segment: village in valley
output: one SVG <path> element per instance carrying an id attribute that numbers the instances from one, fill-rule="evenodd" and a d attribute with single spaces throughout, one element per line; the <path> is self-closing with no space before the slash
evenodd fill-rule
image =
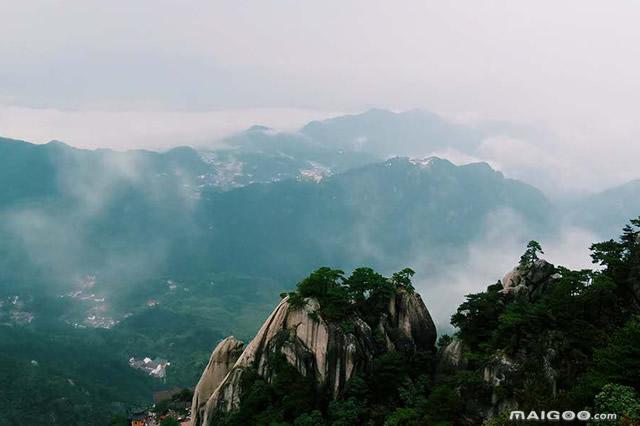
<path id="1" fill-rule="evenodd" d="M 143 408 L 131 409 L 126 418 L 122 417 L 114 418 L 109 426 L 191 426 L 191 402 L 193 395 L 193 389 L 185 388 L 173 388 L 173 389 L 155 392 L 153 395 L 153 405 L 149 407 Z"/>

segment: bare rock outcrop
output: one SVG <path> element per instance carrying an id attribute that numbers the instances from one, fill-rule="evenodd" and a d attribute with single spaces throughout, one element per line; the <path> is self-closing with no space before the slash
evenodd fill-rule
<path id="1" fill-rule="evenodd" d="M 491 404 L 487 412 L 487 417 L 492 417 L 497 415 L 506 410 L 512 410 L 517 408 L 517 403 L 513 395 L 502 390 L 510 388 L 513 375 L 519 370 L 519 365 L 503 353 L 496 353 L 485 366 L 483 370 L 483 380 L 491 386 Z"/>
<path id="2" fill-rule="evenodd" d="M 385 335 L 390 337 L 388 341 L 394 345 L 388 349 L 394 349 L 398 351 L 413 351 L 419 348 L 424 348 L 432 346 L 437 337 L 436 329 L 431 317 L 422 300 L 419 294 L 415 293 L 398 292 L 389 302 L 388 312 L 382 316 L 380 323 L 384 331 Z"/>
<path id="3" fill-rule="evenodd" d="M 200 424 L 204 417 L 204 411 L 205 405 L 211 396 L 225 378 L 235 364 L 242 353 L 244 348 L 244 343 L 232 336 L 224 339 L 216 346 L 204 371 L 195 389 L 192 404 L 192 424 Z"/>
<path id="4" fill-rule="evenodd" d="M 327 321 L 319 315 L 320 307 L 315 299 L 307 298 L 303 307 L 293 307 L 286 296 L 278 305 L 228 372 L 210 373 L 212 377 L 219 377 L 224 374 L 224 378 L 212 392 L 197 418 L 193 418 L 193 426 L 211 425 L 217 413 L 236 410 L 240 406 L 242 395 L 241 385 L 243 374 L 251 369 L 270 384 L 276 375 L 272 361 L 274 355 L 281 356 L 302 375 L 313 379 L 319 389 L 332 398 L 337 398 L 345 388 L 348 381 L 358 372 L 369 368 L 374 357 L 382 351 L 401 351 L 430 350 L 434 347 L 436 332 L 433 322 L 420 296 L 415 293 L 400 291 L 390 300 L 387 312 L 382 313 L 376 326 L 381 335 L 373 332 L 369 324 L 355 315 L 348 320 L 348 328 L 341 323 Z"/>
<path id="5" fill-rule="evenodd" d="M 464 355 L 465 347 L 464 343 L 459 338 L 454 338 L 450 343 L 443 347 L 439 355 L 438 370 L 441 371 L 453 371 L 462 370 L 466 368 L 468 364 L 468 360 Z"/>
<path id="6" fill-rule="evenodd" d="M 527 269 L 520 266 L 515 267 L 512 271 L 508 272 L 501 281 L 503 286 L 502 292 L 506 294 L 511 294 L 532 301 L 538 298 L 547 288 L 553 281 L 559 277 L 555 272 L 555 266 L 543 259 L 537 259 Z"/>
<path id="7" fill-rule="evenodd" d="M 496 353 L 482 368 L 484 381 L 491 387 L 491 400 L 486 415 L 490 417 L 498 414 L 503 411 L 517 408 L 516 398 L 513 392 L 516 383 L 525 374 L 524 365 L 528 355 L 523 349 L 516 348 L 510 356 L 501 351 Z M 502 280 L 502 293 L 508 296 L 507 303 L 531 303 L 536 301 L 556 283 L 561 277 L 554 265 L 542 259 L 536 259 L 528 267 L 518 266 L 504 276 Z M 554 396 L 556 392 L 556 372 L 551 365 L 556 353 L 555 346 L 564 344 L 556 336 L 550 335 L 543 339 L 543 347 L 538 349 L 543 353 L 544 376 L 547 380 L 550 391 Z"/>

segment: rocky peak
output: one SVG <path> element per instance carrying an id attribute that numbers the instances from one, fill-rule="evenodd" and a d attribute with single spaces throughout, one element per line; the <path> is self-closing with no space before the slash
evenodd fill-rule
<path id="1" fill-rule="evenodd" d="M 393 347 L 389 347 L 390 350 L 407 351 L 423 350 L 432 347 L 436 339 L 437 335 L 433 321 L 426 307 L 419 294 L 400 291 L 389 301 L 388 312 L 381 316 L 380 323 L 385 335 L 394 335 Z"/>
<path id="2" fill-rule="evenodd" d="M 193 424 L 199 424 L 203 420 L 205 404 L 223 380 L 239 358 L 244 348 L 244 343 L 232 336 L 224 339 L 216 346 L 204 371 L 195 389 L 192 404 L 192 414 Z"/>
<path id="3" fill-rule="evenodd" d="M 289 296 L 285 297 L 266 320 L 252 341 L 246 347 L 230 370 L 227 363 L 210 362 L 196 390 L 193 402 L 194 409 L 193 425 L 211 425 L 217 413 L 233 411 L 239 408 L 242 398 L 242 378 L 248 371 L 254 372 L 270 384 L 277 374 L 277 365 L 274 361 L 275 357 L 282 357 L 304 377 L 311 378 L 319 390 L 332 399 L 338 398 L 344 390 L 348 381 L 358 372 L 368 370 L 375 355 L 391 351 L 433 351 L 436 334 L 435 326 L 420 296 L 416 293 L 401 290 L 389 300 L 388 308 L 380 314 L 375 333 L 370 325 L 357 315 L 353 315 L 347 322 L 328 321 L 320 316 L 319 302 L 313 298 L 305 298 L 303 306 L 293 305 Z M 212 355 L 212 360 L 225 357 L 220 343 Z M 218 377 L 224 378 L 218 383 Z M 214 384 L 218 385 L 212 390 Z"/>
<path id="4" fill-rule="evenodd" d="M 523 350 L 519 350 L 510 356 L 501 351 L 494 353 L 492 357 L 483 367 L 483 379 L 491 388 L 491 402 L 485 414 L 489 417 L 497 415 L 505 410 L 517 409 L 516 399 L 512 392 L 505 389 L 513 389 L 513 382 L 521 375 L 524 363 L 528 355 Z M 528 266 L 519 265 L 505 275 L 501 282 L 503 287 L 500 292 L 514 297 L 508 299 L 510 303 L 532 303 L 538 300 L 561 276 L 554 265 L 542 259 L 536 259 Z M 545 342 L 544 351 L 541 347 L 541 352 L 546 352 L 543 358 L 544 364 L 544 374 L 554 395 L 556 386 L 556 373 L 551 366 L 551 361 L 554 356 L 553 341 Z"/>
<path id="5" fill-rule="evenodd" d="M 551 283 L 561 276 L 556 273 L 556 269 L 554 265 L 542 259 L 536 259 L 529 267 L 517 266 L 511 271 L 506 274 L 501 281 L 503 288 L 502 292 L 505 294 L 513 294 L 517 297 L 523 297 L 531 301 L 537 299 L 547 288 Z"/>

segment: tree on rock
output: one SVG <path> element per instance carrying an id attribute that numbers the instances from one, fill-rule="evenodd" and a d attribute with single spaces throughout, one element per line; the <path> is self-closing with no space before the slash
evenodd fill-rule
<path id="1" fill-rule="evenodd" d="M 536 240 L 531 240 L 527 245 L 526 251 L 524 253 L 521 257 L 520 262 L 520 267 L 524 269 L 525 268 L 530 268 L 536 260 L 540 259 L 539 258 L 538 254 L 545 254 L 540 245 Z"/>

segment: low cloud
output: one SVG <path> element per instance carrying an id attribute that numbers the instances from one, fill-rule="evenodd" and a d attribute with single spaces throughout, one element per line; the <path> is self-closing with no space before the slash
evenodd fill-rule
<path id="1" fill-rule="evenodd" d="M 439 330 L 446 331 L 450 330 L 450 317 L 464 300 L 465 295 L 486 290 L 487 286 L 495 283 L 518 264 L 520 256 L 528 240 L 535 239 L 540 242 L 545 252 L 542 257 L 555 264 L 575 269 L 591 268 L 589 246 L 598 239 L 588 231 L 576 228 L 564 229 L 557 234 L 542 236 L 536 235 L 527 227 L 523 218 L 511 210 L 501 210 L 492 213 L 487 217 L 483 234 L 478 240 L 469 244 L 458 261 L 448 265 L 446 269 L 435 276 L 424 277 L 429 270 L 420 259 L 415 263 L 417 272 L 416 287 L 421 294 Z"/>
<path id="2" fill-rule="evenodd" d="M 0 211 L 0 232 L 12 242 L 12 253 L 22 255 L 21 267 L 43 273 L 49 290 L 70 288 L 83 275 L 96 274 L 113 279 L 117 277 L 126 278 L 124 283 L 107 283 L 129 285 L 131 280 L 157 273 L 170 254 L 170 239 L 158 232 L 145 236 L 144 222 L 154 220 L 154 215 L 168 204 L 182 213 L 175 220 L 190 221 L 190 211 L 194 205 L 194 194 L 178 170 L 170 186 L 151 171 L 152 164 L 145 156 L 114 153 L 93 154 L 90 162 L 82 151 L 62 149 L 51 159 L 56 163 L 55 190 L 57 194 L 50 201 L 46 196 L 34 202 L 20 203 Z"/>

